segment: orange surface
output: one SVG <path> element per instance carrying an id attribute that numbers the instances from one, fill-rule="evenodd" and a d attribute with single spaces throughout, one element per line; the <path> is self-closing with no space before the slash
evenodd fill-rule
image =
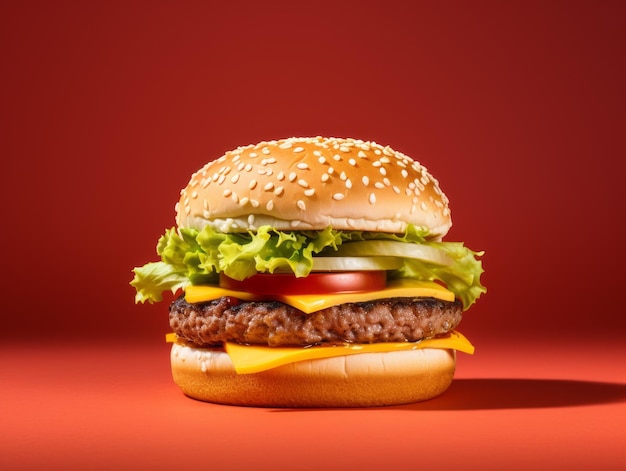
<path id="1" fill-rule="evenodd" d="M 23 348 L 20 356 L 6 346 L 0 350 L 2 361 L 0 468 L 5 470 L 46 469 L 243 469 L 266 470 L 426 469 L 503 470 L 545 469 L 556 470 L 623 470 L 625 465 L 623 442 L 626 423 L 626 377 L 624 365 L 626 345 L 603 343 L 593 348 L 542 343 L 529 353 L 521 345 L 487 346 L 472 356 L 461 355 L 455 382 L 443 396 L 423 403 L 371 409 L 311 410 L 244 408 L 201 403 L 183 396 L 169 378 L 168 344 L 136 347 L 78 346 Z"/>

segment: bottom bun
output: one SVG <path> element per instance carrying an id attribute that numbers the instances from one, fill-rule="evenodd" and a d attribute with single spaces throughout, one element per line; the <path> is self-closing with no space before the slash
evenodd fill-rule
<path id="1" fill-rule="evenodd" d="M 171 352 L 172 375 L 175 382 L 187 396 L 204 401 L 230 405 L 276 407 L 360 407 L 395 405 L 417 402 L 432 398 L 444 392 L 452 382 L 456 362 L 455 351 L 442 349 L 421 349 L 383 353 L 367 353 L 297 362 L 253 374 L 237 374 L 227 353 L 222 350 L 192 347 L 174 343 Z"/>

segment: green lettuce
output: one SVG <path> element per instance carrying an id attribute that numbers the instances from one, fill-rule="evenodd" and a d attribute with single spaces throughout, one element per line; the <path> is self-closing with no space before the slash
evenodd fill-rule
<path id="1" fill-rule="evenodd" d="M 428 230 L 410 225 L 403 235 L 363 231 L 340 231 L 329 228 L 321 231 L 279 231 L 269 226 L 261 226 L 256 232 L 234 233 L 220 233 L 208 225 L 199 231 L 195 229 L 168 229 L 158 242 L 156 251 L 162 259 L 134 269 L 134 277 L 130 284 L 136 289 L 135 302 L 157 302 L 162 300 L 162 292 L 169 290 L 174 293 L 190 284 L 218 284 L 220 272 L 236 280 L 243 280 L 257 273 L 289 270 L 299 277 L 306 277 L 312 269 L 314 256 L 331 255 L 342 244 L 347 242 L 382 239 L 429 245 L 443 250 L 453 261 L 452 265 L 444 266 L 413 259 L 405 259 L 402 267 L 389 273 L 390 278 L 407 278 L 442 282 L 460 299 L 467 310 L 486 289 L 480 282 L 480 276 L 483 272 L 482 263 L 478 258 L 483 252 L 474 252 L 458 242 L 437 242 L 428 240 Z"/>

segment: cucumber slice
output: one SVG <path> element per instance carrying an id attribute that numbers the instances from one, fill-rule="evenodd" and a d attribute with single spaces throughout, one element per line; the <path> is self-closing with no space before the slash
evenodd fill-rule
<path id="1" fill-rule="evenodd" d="M 385 240 L 369 240 L 365 241 L 351 242 L 342 244 L 334 254 L 339 257 L 356 257 L 360 256 L 367 257 L 396 257 L 417 259 L 444 266 L 452 266 L 455 261 L 442 250 L 434 247 L 420 244 L 395 241 Z"/>

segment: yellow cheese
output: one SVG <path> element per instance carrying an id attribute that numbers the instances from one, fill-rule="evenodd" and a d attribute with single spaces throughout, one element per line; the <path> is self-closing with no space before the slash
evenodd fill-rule
<path id="1" fill-rule="evenodd" d="M 433 282 L 404 279 L 390 281 L 385 290 L 351 293 L 332 293 L 320 295 L 287 295 L 263 296 L 245 292 L 235 291 L 220 287 L 207 285 L 189 286 L 185 289 L 185 297 L 187 302 L 192 303 L 205 302 L 225 296 L 230 296 L 247 301 L 275 300 L 288 304 L 306 313 L 310 313 L 340 304 L 356 302 L 363 302 L 392 297 L 431 297 L 447 301 L 454 301 L 455 297 L 453 293 L 442 286 Z"/>
<path id="2" fill-rule="evenodd" d="M 232 361 L 237 372 L 241 374 L 255 373 L 298 361 L 309 360 L 364 353 L 379 353 L 412 350 L 423 348 L 453 349 L 470 354 L 474 354 L 474 346 L 460 333 L 454 331 L 446 337 L 422 340 L 418 342 L 398 342 L 367 344 L 344 344 L 333 346 L 315 346 L 306 348 L 298 347 L 274 347 L 243 345 L 232 343 L 225 343 L 226 351 Z"/>
<path id="3" fill-rule="evenodd" d="M 243 374 L 256 373 L 299 361 L 310 360 L 365 353 L 380 353 L 421 349 L 426 348 L 451 349 L 473 355 L 475 348 L 466 337 L 457 331 L 453 331 L 444 337 L 427 339 L 416 342 L 390 342 L 370 344 L 359 344 L 349 343 L 328 346 L 292 347 L 271 347 L 259 345 L 245 345 L 229 342 L 225 343 L 225 349 L 234 366 L 237 373 Z M 165 341 L 171 343 L 180 342 L 184 344 L 184 340 L 178 338 L 175 333 L 167 333 Z"/>

